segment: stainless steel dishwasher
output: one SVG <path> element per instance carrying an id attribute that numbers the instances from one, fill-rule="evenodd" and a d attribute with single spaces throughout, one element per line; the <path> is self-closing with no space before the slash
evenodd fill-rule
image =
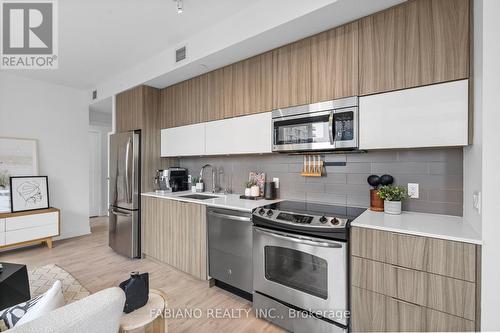
<path id="1" fill-rule="evenodd" d="M 207 211 L 208 229 L 209 271 L 210 277 L 248 293 L 253 293 L 252 249 L 252 230 L 251 213 L 225 209 L 211 208 Z"/>

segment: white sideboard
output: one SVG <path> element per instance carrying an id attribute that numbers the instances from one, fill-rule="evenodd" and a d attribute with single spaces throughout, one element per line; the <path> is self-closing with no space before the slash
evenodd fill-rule
<path id="1" fill-rule="evenodd" d="M 60 211 L 56 208 L 47 209 L 12 213 L 0 213 L 0 249 L 40 243 L 46 243 L 49 248 L 52 248 L 52 238 L 60 235 Z"/>

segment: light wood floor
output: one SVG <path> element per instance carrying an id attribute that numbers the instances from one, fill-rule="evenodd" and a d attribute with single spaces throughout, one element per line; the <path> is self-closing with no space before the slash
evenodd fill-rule
<path id="1" fill-rule="evenodd" d="M 168 320 L 169 332 L 283 332 L 281 329 L 265 321 L 256 318 L 251 311 L 247 316 L 244 312 L 251 309 L 251 303 L 241 298 L 216 287 L 209 288 L 207 282 L 200 281 L 170 267 L 147 259 L 137 260 L 128 259 L 115 253 L 108 247 L 107 230 L 107 223 L 105 218 L 91 219 L 92 235 L 54 242 L 54 249 L 38 246 L 0 253 L 0 261 L 26 264 L 29 269 L 52 263 L 56 264 L 68 271 L 74 276 L 88 289 L 93 292 L 117 285 L 122 281 L 128 278 L 131 271 L 150 272 L 150 287 L 164 291 L 168 297 L 168 308 L 177 312 L 189 312 L 197 316 L 201 313 L 201 319 L 179 316 Z M 222 317 L 228 310 L 234 313 L 241 312 L 242 316 L 238 319 L 225 318 L 213 319 L 218 310 Z"/>

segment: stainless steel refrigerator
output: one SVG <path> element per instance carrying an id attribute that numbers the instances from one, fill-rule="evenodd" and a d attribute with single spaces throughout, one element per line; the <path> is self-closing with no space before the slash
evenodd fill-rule
<path id="1" fill-rule="evenodd" d="M 115 252 L 131 258 L 136 258 L 140 256 L 140 164 L 140 131 L 132 131 L 128 132 L 114 134 L 110 136 L 109 171 L 109 196 L 110 200 L 109 215 L 109 245 Z"/>

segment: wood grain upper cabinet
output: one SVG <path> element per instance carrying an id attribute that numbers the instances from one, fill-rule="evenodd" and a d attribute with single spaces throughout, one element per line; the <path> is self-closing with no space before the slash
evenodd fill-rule
<path id="1" fill-rule="evenodd" d="M 407 3 L 406 24 L 406 38 L 405 87 L 425 85 L 440 82 L 461 79 L 469 77 L 469 0 L 414 0 Z"/>
<path id="2" fill-rule="evenodd" d="M 297 105 L 301 105 L 311 103 L 311 38 L 307 38 L 281 47 L 273 51 L 273 109 Z"/>
<path id="3" fill-rule="evenodd" d="M 139 86 L 123 92 L 116 95 L 116 132 L 124 132 L 139 129 L 141 129 L 143 124 L 143 107 L 144 99 L 143 95 L 144 91 L 144 86 Z"/>
<path id="4" fill-rule="evenodd" d="M 311 38 L 311 85 L 312 101 L 316 102 L 358 95 L 358 22 L 354 22 L 349 24 L 323 32 Z"/>
<path id="5" fill-rule="evenodd" d="M 272 110 L 272 52 L 268 52 L 263 54 L 241 61 L 232 65 L 232 89 L 233 93 L 232 108 L 226 110 L 226 118 L 231 117 L 248 115 Z"/>
<path id="6" fill-rule="evenodd" d="M 364 18 L 359 21 L 359 89 L 361 95 L 404 88 L 405 84 L 404 69 L 405 71 L 405 30 L 406 6 L 400 5 Z"/>
<path id="7" fill-rule="evenodd" d="M 161 90 L 159 94 L 159 106 L 160 124 L 160 128 L 167 128 L 174 127 L 174 121 L 173 117 L 174 109 L 174 87 L 170 86 Z"/>
<path id="8" fill-rule="evenodd" d="M 224 72 L 223 68 L 221 68 L 205 74 L 207 83 L 206 96 L 206 120 L 209 121 L 223 119 L 224 117 Z"/>
<path id="9" fill-rule="evenodd" d="M 361 19 L 359 25 L 359 77 L 360 95 L 375 93 L 467 78 L 469 77 L 469 0 L 413 0 L 406 3 Z"/>

